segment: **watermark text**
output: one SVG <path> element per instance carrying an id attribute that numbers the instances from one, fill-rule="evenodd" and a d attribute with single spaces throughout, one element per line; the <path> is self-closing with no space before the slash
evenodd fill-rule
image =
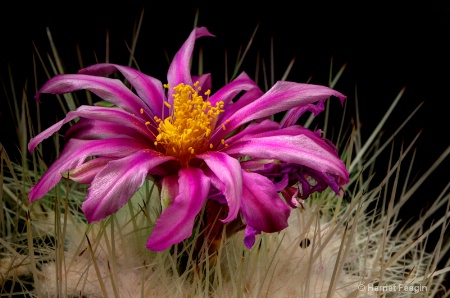
<path id="1" fill-rule="evenodd" d="M 402 292 L 408 292 L 417 294 L 418 293 L 423 292 L 427 292 L 428 290 L 427 286 L 414 284 L 407 285 L 403 284 L 391 284 L 387 285 L 367 284 L 360 283 L 358 286 L 358 290 L 362 292 L 377 292 L 381 293 Z"/>

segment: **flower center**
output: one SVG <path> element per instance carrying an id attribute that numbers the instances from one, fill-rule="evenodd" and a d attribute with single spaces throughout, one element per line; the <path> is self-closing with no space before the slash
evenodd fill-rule
<path id="1" fill-rule="evenodd" d="M 155 146 L 161 146 L 165 149 L 165 153 L 179 160 L 181 164 L 187 165 L 192 158 L 197 154 L 204 153 L 207 149 L 212 147 L 209 143 L 210 136 L 215 127 L 218 115 L 223 112 L 224 103 L 221 101 L 217 103 L 215 107 L 212 107 L 210 102 L 204 100 L 198 93 L 201 89 L 197 81 L 194 86 L 186 85 L 182 83 L 173 88 L 174 92 L 173 96 L 174 100 L 173 105 L 172 114 L 163 120 L 155 116 L 155 120 L 158 124 L 158 130 L 159 134 L 156 137 Z M 166 101 L 164 104 L 170 108 L 172 107 Z M 204 92 L 208 97 L 210 90 Z"/>

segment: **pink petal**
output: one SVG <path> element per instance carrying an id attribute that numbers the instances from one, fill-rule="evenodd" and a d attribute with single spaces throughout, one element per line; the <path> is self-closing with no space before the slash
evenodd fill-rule
<path id="1" fill-rule="evenodd" d="M 312 112 L 314 116 L 316 116 L 324 110 L 324 101 L 322 100 L 315 104 L 310 104 L 299 107 L 294 108 L 287 112 L 286 114 L 280 123 L 281 123 L 281 127 L 285 127 L 293 125 L 295 125 L 299 118 L 307 111 L 308 111 Z"/>
<path id="2" fill-rule="evenodd" d="M 239 161 L 221 152 L 214 152 L 210 151 L 199 155 L 197 157 L 204 160 L 211 172 L 209 176 L 211 179 L 211 183 L 225 196 L 229 209 L 227 217 L 221 221 L 228 222 L 236 218 L 239 210 L 242 194 L 242 184 L 241 167 Z"/>
<path id="3" fill-rule="evenodd" d="M 51 136 L 57 131 L 66 123 L 78 117 L 74 115 L 71 116 L 74 118 L 67 117 L 51 126 L 36 136 L 30 139 L 29 143 L 28 144 L 28 149 L 30 153 L 34 150 L 36 146 L 44 140 Z"/>
<path id="4" fill-rule="evenodd" d="M 147 242 L 147 248 L 156 251 L 162 251 L 174 244 L 178 243 L 191 236 L 194 226 L 195 217 L 200 211 L 207 198 L 210 187 L 210 180 L 200 169 L 194 168 L 183 168 L 178 172 L 179 177 L 178 181 L 179 187 L 179 191 L 172 204 L 165 209 L 157 220 L 154 228 Z"/>
<path id="5" fill-rule="evenodd" d="M 226 139 L 226 144 L 230 145 L 248 138 L 252 138 L 266 132 L 270 133 L 274 132 L 278 132 L 279 128 L 280 128 L 280 124 L 274 121 L 268 120 L 264 120 L 259 123 L 252 123 L 248 125 L 245 129 Z M 224 148 L 224 145 L 218 145 L 217 149 L 218 148 Z"/>
<path id="6" fill-rule="evenodd" d="M 84 162 L 87 157 L 92 156 L 104 156 L 114 158 L 120 158 L 133 153 L 139 150 L 146 149 L 147 146 L 134 140 L 127 138 L 115 138 L 117 139 L 95 140 L 82 140 L 72 139 L 68 141 L 60 155 L 47 170 L 36 185 L 32 187 L 28 196 L 31 202 L 42 197 L 56 185 L 62 178 L 61 174 L 71 169 L 77 168 L 79 166 Z"/>
<path id="7" fill-rule="evenodd" d="M 191 33 L 185 42 L 176 54 L 171 63 L 168 72 L 167 77 L 170 88 L 167 97 L 170 104 L 172 105 L 173 101 L 173 97 L 172 96 L 173 92 L 172 88 L 182 83 L 192 85 L 192 80 L 190 72 L 190 64 L 195 42 L 196 39 L 205 36 L 214 36 L 204 27 L 196 27 Z"/>
<path id="8" fill-rule="evenodd" d="M 148 144 L 149 148 L 155 148 L 152 139 L 148 135 L 144 135 L 138 130 L 131 127 L 126 126 L 111 122 L 83 118 L 69 128 L 64 136 L 66 141 L 71 138 L 81 139 L 88 140 L 105 139 L 112 138 L 129 138 L 134 139 L 140 142 Z"/>
<path id="9" fill-rule="evenodd" d="M 330 88 L 323 86 L 308 84 L 303 84 L 284 81 L 279 81 L 268 91 L 262 96 L 253 101 L 249 101 L 246 105 L 242 107 L 227 118 L 230 121 L 226 124 L 227 130 L 225 131 L 218 127 L 214 132 L 211 143 L 224 138 L 229 132 L 242 125 L 248 122 L 257 119 L 261 119 L 273 115 L 280 112 L 287 111 L 291 109 L 308 105 L 325 99 L 331 96 L 336 96 L 342 100 L 346 99 L 344 95 Z"/>
<path id="10" fill-rule="evenodd" d="M 79 117 L 105 121 L 115 123 L 120 126 L 123 126 L 131 128 L 137 132 L 141 133 L 145 137 L 152 140 L 153 136 L 145 124 L 145 120 L 132 115 L 125 111 L 116 108 L 112 108 L 91 106 L 80 106 L 77 110 L 68 112 L 64 119 L 58 122 L 31 139 L 28 145 L 28 148 L 30 152 L 40 143 L 52 135 L 57 131 L 65 124 Z"/>
<path id="11" fill-rule="evenodd" d="M 243 197 L 241 207 L 242 214 L 247 225 L 258 231 L 261 231 L 269 233 L 279 231 L 289 226 L 287 221 L 290 214 L 290 208 L 282 200 L 277 193 L 273 184 L 269 179 L 261 175 L 254 173 L 242 171 L 243 185 Z"/>
<path id="12" fill-rule="evenodd" d="M 348 180 L 348 174 L 345 165 L 334 150 L 323 140 L 319 138 L 312 132 L 305 129 L 302 134 L 294 135 L 282 134 L 286 129 L 273 133 L 269 136 L 249 138 L 249 137 L 244 140 L 236 142 L 229 147 L 223 150 L 223 152 L 235 157 L 248 156 L 259 159 L 275 159 L 290 163 L 306 166 L 319 172 L 330 174 L 337 177 L 339 185 L 345 184 Z"/>
<path id="13" fill-rule="evenodd" d="M 149 171 L 153 168 L 167 161 L 172 159 L 172 157 L 162 155 L 159 153 L 148 149 L 139 151 L 125 157 L 111 161 L 97 174 L 88 190 L 88 194 L 86 200 L 82 205 L 82 209 L 89 223 L 98 221 L 118 211 L 133 195 L 142 185 Z"/>
<path id="14" fill-rule="evenodd" d="M 156 115 L 160 118 L 161 117 L 163 101 L 165 100 L 165 95 L 163 86 L 161 81 L 132 68 L 115 64 L 104 63 L 100 63 L 82 69 L 77 72 L 80 74 L 102 76 L 106 76 L 118 71 L 120 72 L 135 90 L 138 95 L 152 112 L 150 118 Z"/>
<path id="15" fill-rule="evenodd" d="M 259 230 L 257 230 L 248 225 L 245 227 L 244 238 L 244 242 L 245 246 L 249 249 L 251 249 L 254 244 L 256 239 L 256 235 L 258 235 L 262 232 Z"/>
<path id="16" fill-rule="evenodd" d="M 238 77 L 228 84 L 224 86 L 217 91 L 212 94 L 209 100 L 212 106 L 215 106 L 218 101 L 224 101 L 225 107 L 230 106 L 226 110 L 230 109 L 234 110 L 228 113 L 232 114 L 236 111 L 241 107 L 242 107 L 264 94 L 259 88 L 257 84 L 243 71 Z M 242 96 L 236 103 L 231 102 L 235 97 L 243 91 L 252 91 L 256 91 L 253 97 L 247 99 L 242 100 Z"/>
<path id="17" fill-rule="evenodd" d="M 204 92 L 205 92 L 212 89 L 212 81 L 211 74 L 209 73 L 206 74 L 198 76 L 192 76 L 192 80 L 194 83 L 198 81 L 201 88 L 201 91 L 198 93 L 203 96 L 204 96 Z M 202 98 L 206 99 L 205 97 Z"/>
<path id="18" fill-rule="evenodd" d="M 120 80 L 108 78 L 77 74 L 62 74 L 54 77 L 45 83 L 43 87 L 39 90 L 35 97 L 38 101 L 42 93 L 61 94 L 82 90 L 89 90 L 104 100 L 124 109 L 124 110 L 133 114 L 139 115 L 141 107 L 148 112 L 146 113 L 151 113 L 145 102 L 144 102 L 135 94 L 123 84 Z"/>

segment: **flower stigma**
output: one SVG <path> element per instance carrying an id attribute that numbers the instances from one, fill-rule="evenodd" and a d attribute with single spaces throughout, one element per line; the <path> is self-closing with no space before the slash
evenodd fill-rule
<path id="1" fill-rule="evenodd" d="M 204 152 L 213 147 L 209 142 L 210 137 L 216 125 L 218 115 L 223 112 L 224 105 L 223 101 L 217 102 L 214 108 L 210 102 L 203 100 L 202 96 L 197 93 L 202 89 L 197 81 L 193 86 L 182 83 L 174 87 L 173 102 L 173 108 L 169 103 L 163 102 L 167 107 L 172 108 L 172 114 L 163 120 L 155 116 L 154 118 L 158 125 L 157 129 L 159 133 L 156 137 L 155 146 L 161 146 L 165 149 L 165 153 L 177 159 L 182 165 L 187 166 L 190 160 L 196 155 Z M 210 89 L 204 93 L 207 97 L 210 93 Z"/>

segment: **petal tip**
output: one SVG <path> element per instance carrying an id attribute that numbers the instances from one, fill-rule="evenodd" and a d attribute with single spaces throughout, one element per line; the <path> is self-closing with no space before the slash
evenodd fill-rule
<path id="1" fill-rule="evenodd" d="M 153 241 L 151 235 L 147 242 L 146 247 L 148 250 L 160 252 L 165 250 L 171 245 L 167 245 Z"/>

